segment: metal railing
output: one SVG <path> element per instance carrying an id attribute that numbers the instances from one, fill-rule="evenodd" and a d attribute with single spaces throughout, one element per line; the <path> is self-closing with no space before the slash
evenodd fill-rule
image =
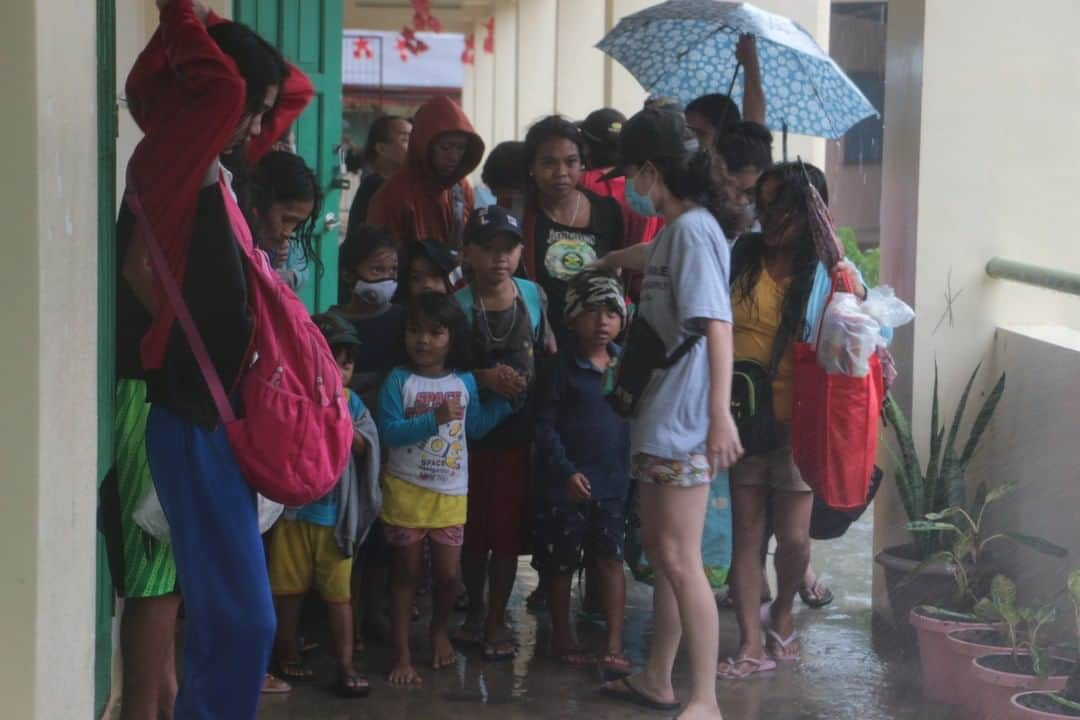
<path id="1" fill-rule="evenodd" d="M 1022 263 L 995 256 L 989 260 L 986 266 L 986 274 L 993 278 L 1013 281 L 1078 296 L 1080 296 L 1080 273 L 1073 272 Z"/>

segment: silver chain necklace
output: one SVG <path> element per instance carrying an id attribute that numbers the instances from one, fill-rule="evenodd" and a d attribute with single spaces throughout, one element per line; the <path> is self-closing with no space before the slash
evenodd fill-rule
<path id="1" fill-rule="evenodd" d="M 510 309 L 511 313 L 511 322 L 509 328 L 502 337 L 498 337 L 493 333 L 488 316 L 488 312 L 481 297 L 477 294 L 477 300 L 480 308 L 485 334 L 491 343 L 498 344 L 505 342 L 511 335 L 516 324 L 518 295 L 516 285 L 514 286 L 515 292 Z"/>

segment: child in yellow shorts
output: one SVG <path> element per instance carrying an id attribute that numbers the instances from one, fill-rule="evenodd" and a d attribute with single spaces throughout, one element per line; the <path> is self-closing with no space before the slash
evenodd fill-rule
<path id="1" fill-rule="evenodd" d="M 371 417 L 358 394 L 346 389 L 346 395 L 355 430 L 352 457 L 341 480 L 325 497 L 302 507 L 288 510 L 272 531 L 269 547 L 269 576 L 276 607 L 278 624 L 275 654 L 278 674 L 292 682 L 312 679 L 313 673 L 303 663 L 298 645 L 298 623 L 304 597 L 314 585 L 327 604 L 338 668 L 337 690 L 345 697 L 365 697 L 370 689 L 368 680 L 358 673 L 353 664 L 353 616 L 351 606 L 351 587 L 352 555 L 358 543 L 357 504 L 361 502 L 358 490 L 357 466 L 362 455 L 378 452 L 377 443 L 365 440 L 365 427 L 373 428 Z M 346 388 L 352 375 L 359 341 L 350 325 L 331 315 L 315 317 L 335 356 Z"/>

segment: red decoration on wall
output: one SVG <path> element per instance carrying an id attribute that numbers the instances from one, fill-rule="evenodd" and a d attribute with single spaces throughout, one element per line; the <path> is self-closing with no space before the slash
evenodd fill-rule
<path id="1" fill-rule="evenodd" d="M 357 38 L 354 42 L 352 54 L 355 59 L 364 60 L 370 60 L 374 58 L 374 53 L 367 38 Z"/>
<path id="2" fill-rule="evenodd" d="M 407 62 L 409 55 L 417 56 L 429 50 L 429 46 L 417 37 L 414 29 L 407 26 L 402 29 L 402 31 L 396 42 L 395 46 L 400 58 L 403 62 Z"/>
<path id="3" fill-rule="evenodd" d="M 437 33 L 442 32 L 442 23 L 431 13 L 430 0 L 412 0 L 412 6 L 414 10 L 413 21 L 414 28 L 419 31 L 428 31 Z"/>
<path id="4" fill-rule="evenodd" d="M 492 54 L 494 50 L 495 19 L 492 16 L 484 25 L 486 31 L 486 35 L 483 44 L 484 53 Z"/>
<path id="5" fill-rule="evenodd" d="M 470 33 L 465 36 L 465 48 L 461 56 L 461 62 L 466 65 L 473 65 L 475 62 L 475 33 Z"/>

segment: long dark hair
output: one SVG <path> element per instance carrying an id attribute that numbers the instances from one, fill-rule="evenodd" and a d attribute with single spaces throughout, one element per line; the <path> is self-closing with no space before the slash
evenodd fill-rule
<path id="1" fill-rule="evenodd" d="M 290 72 L 280 51 L 244 24 L 233 22 L 224 22 L 208 27 L 207 32 L 223 52 L 233 60 L 246 83 L 245 103 L 246 113 L 257 114 L 262 110 L 268 89 L 275 85 L 280 86 Z"/>
<path id="2" fill-rule="evenodd" d="M 394 115 L 384 115 L 375 119 L 370 128 L 364 148 L 364 158 L 369 165 L 374 165 L 378 157 L 377 144 L 390 142 L 394 122 L 400 120 L 408 122 L 405 117 Z"/>
<path id="3" fill-rule="evenodd" d="M 471 345 L 466 316 L 457 301 L 450 295 L 434 292 L 424 292 L 409 301 L 406 310 L 404 326 L 406 330 L 412 322 L 419 318 L 423 318 L 447 329 L 450 336 L 450 342 L 445 364 L 446 369 L 456 372 L 469 372 L 472 368 Z M 401 343 L 404 351 L 404 342 Z"/>
<path id="4" fill-rule="evenodd" d="M 799 162 L 778 164 L 767 170 L 760 177 L 756 186 L 756 203 L 758 208 L 766 208 L 769 214 L 788 215 L 791 221 L 802 221 L 801 231 L 793 240 L 793 273 L 782 303 L 777 347 L 781 353 L 786 345 L 800 330 L 819 261 L 807 219 L 810 182 L 817 189 L 824 201 L 828 203 L 828 190 L 824 174 L 815 166 Z M 734 246 L 731 259 L 733 304 L 743 301 L 753 303 L 754 289 L 760 279 L 766 249 L 763 233 L 744 235 Z M 763 188 L 771 182 L 777 185 L 776 197 L 767 203 L 763 201 Z"/>
<path id="5" fill-rule="evenodd" d="M 238 181 L 237 194 L 250 226 L 256 229 L 256 214 L 264 219 L 274 204 L 281 203 L 311 201 L 314 206 L 309 216 L 296 228 L 294 239 L 302 250 L 306 262 L 315 264 L 319 276 L 322 272 L 322 262 L 315 248 L 313 239 L 323 200 L 320 185 L 314 173 L 300 156 L 286 151 L 269 151 L 250 174 Z"/>
<path id="6" fill-rule="evenodd" d="M 709 210 L 721 226 L 727 236 L 733 236 L 739 222 L 739 209 L 735 203 L 735 188 L 722 159 L 702 149 L 694 152 L 687 152 L 677 156 L 665 156 L 649 159 L 650 163 L 655 166 L 663 178 L 665 186 L 678 199 L 695 203 Z"/>

